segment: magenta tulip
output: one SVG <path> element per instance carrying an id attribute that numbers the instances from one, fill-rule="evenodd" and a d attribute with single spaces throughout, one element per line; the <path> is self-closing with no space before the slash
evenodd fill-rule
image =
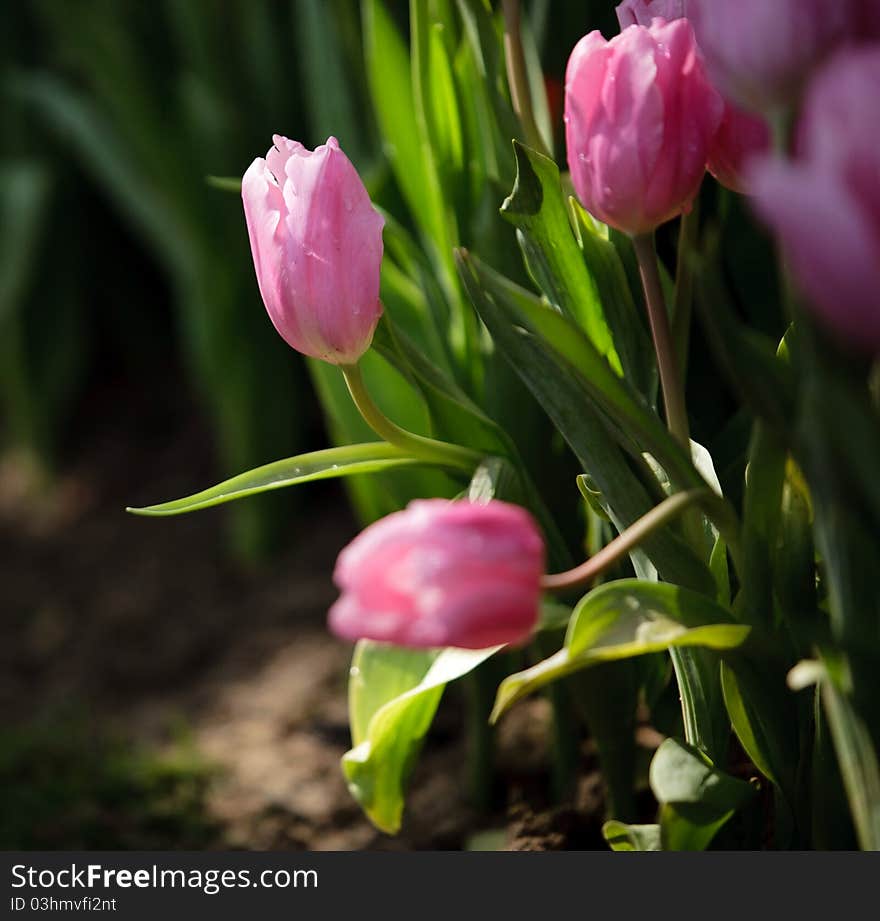
<path id="1" fill-rule="evenodd" d="M 796 161 L 765 157 L 749 171 L 757 210 L 778 233 L 797 281 L 826 324 L 855 347 L 873 352 L 880 351 L 880 95 L 880 46 L 842 51 L 818 76 L 807 93 Z"/>
<path id="2" fill-rule="evenodd" d="M 358 174 L 333 137 L 311 152 L 299 143 L 277 135 L 265 159 L 257 158 L 246 171 L 242 183 L 242 197 L 259 288 L 269 316 L 280 335 L 298 352 L 336 364 L 354 364 L 369 347 L 382 309 L 379 297 L 379 274 L 383 251 L 382 234 L 384 220 L 374 208 Z"/>
<path id="3" fill-rule="evenodd" d="M 410 647 L 456 647 L 477 648 L 525 642 L 533 631 L 538 619 L 541 577 L 544 569 L 544 543 L 532 517 L 520 507 L 495 500 L 483 505 L 436 499 L 413 501 L 408 507 L 369 526 L 340 553 L 333 576 L 342 593 L 328 614 L 330 627 L 340 637 L 354 640 L 364 638 Z"/>
<path id="4" fill-rule="evenodd" d="M 723 116 L 708 156 L 708 169 L 721 184 L 735 191 L 744 192 L 744 167 L 751 156 L 768 151 L 771 144 L 771 133 L 769 125 L 763 117 L 747 112 L 726 101 Z M 669 21 L 687 17 L 688 0 L 625 0 L 617 8 L 616 12 L 622 29 L 634 24 L 650 26 L 653 20 L 658 17 Z"/>
<path id="5" fill-rule="evenodd" d="M 853 0 L 700 0 L 688 0 L 687 13 L 693 24 L 713 82 L 726 98 L 737 101 L 750 110 L 767 112 L 794 102 L 812 71 L 838 42 L 850 37 L 853 29 Z"/>
<path id="6" fill-rule="evenodd" d="M 704 174 L 709 150 L 722 115 L 723 102 L 707 79 L 688 20 L 681 19 L 668 23 L 658 20 L 649 28 L 635 24 L 608 42 L 596 30 L 580 40 L 569 58 L 566 77 L 565 114 L 568 163 L 576 193 L 586 209 L 598 219 L 631 235 L 646 233 L 690 208 Z"/>

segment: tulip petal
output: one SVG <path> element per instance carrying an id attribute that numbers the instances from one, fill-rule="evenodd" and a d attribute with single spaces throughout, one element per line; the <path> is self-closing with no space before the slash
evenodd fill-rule
<path id="1" fill-rule="evenodd" d="M 243 178 L 242 193 L 259 289 L 274 326 L 292 347 L 308 355 L 338 364 L 354 364 L 369 346 L 382 309 L 379 299 L 379 275 L 383 252 L 382 235 L 384 220 L 372 205 L 361 180 L 334 137 L 310 152 L 298 142 L 276 135 L 265 160 L 255 160 Z"/>
<path id="2" fill-rule="evenodd" d="M 787 256 L 804 291 L 810 297 L 826 324 L 860 348 L 880 349 L 880 303 L 877 293 L 880 288 L 880 240 L 860 201 L 837 176 L 808 165 L 797 165 L 768 159 L 754 165 L 750 175 L 756 209 L 780 236 Z"/>
<path id="3" fill-rule="evenodd" d="M 544 559 L 544 543 L 534 521 L 522 508 L 497 501 L 482 505 L 462 501 L 422 500 L 369 526 L 340 554 L 333 577 L 343 593 L 329 613 L 331 630 L 348 639 L 364 638 L 414 647 L 456 646 L 470 649 L 524 641 L 536 627 Z"/>

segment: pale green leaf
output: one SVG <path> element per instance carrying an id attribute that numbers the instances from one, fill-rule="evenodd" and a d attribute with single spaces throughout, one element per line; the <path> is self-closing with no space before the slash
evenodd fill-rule
<path id="1" fill-rule="evenodd" d="M 517 700 L 549 683 L 581 669 L 603 662 L 618 660 L 673 648 L 697 646 L 724 651 L 740 646 L 749 634 L 750 627 L 733 622 L 730 614 L 709 598 L 674 585 L 627 579 L 600 586 L 585 596 L 577 606 L 570 621 L 565 646 L 554 655 L 525 670 L 509 676 L 500 684 L 492 716 L 494 721 Z"/>
<path id="2" fill-rule="evenodd" d="M 274 462 L 241 474 L 207 489 L 177 500 L 140 508 L 128 508 L 127 511 L 143 516 L 169 516 L 197 510 L 271 490 L 317 480 L 377 472 L 393 468 L 411 466 L 421 463 L 398 448 L 383 442 L 349 445 L 312 452 Z"/>
<path id="3" fill-rule="evenodd" d="M 363 641 L 357 647 L 352 664 L 349 693 L 353 748 L 343 756 L 342 766 L 350 791 L 373 823 L 381 830 L 391 834 L 399 830 L 403 812 L 405 783 L 436 710 L 446 684 L 470 672 L 502 647 L 493 647 L 481 650 L 445 649 L 438 652 L 412 650 Z"/>

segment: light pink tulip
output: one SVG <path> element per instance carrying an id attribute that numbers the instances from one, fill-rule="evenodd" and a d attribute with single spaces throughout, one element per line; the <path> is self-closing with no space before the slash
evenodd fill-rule
<path id="1" fill-rule="evenodd" d="M 688 0 L 687 13 L 693 24 L 713 82 L 726 98 L 736 101 L 750 110 L 767 112 L 794 102 L 812 71 L 838 42 L 851 37 L 853 26 L 853 0 L 700 0 Z"/>
<path id="2" fill-rule="evenodd" d="M 687 0 L 624 0 L 615 10 L 622 30 L 634 24 L 650 26 L 654 18 L 659 18 L 669 21 L 686 17 Z"/>
<path id="3" fill-rule="evenodd" d="M 413 501 L 408 507 L 369 526 L 340 553 L 333 576 L 342 593 L 328 614 L 330 627 L 339 636 L 352 640 L 364 638 L 410 647 L 456 647 L 479 648 L 526 641 L 535 628 L 538 617 L 541 578 L 544 568 L 544 543 L 532 517 L 520 507 L 494 500 L 485 505 L 437 499 Z"/>
<path id="4" fill-rule="evenodd" d="M 708 80 L 688 21 L 681 19 L 667 23 L 657 19 L 650 28 L 633 25 L 608 42 L 596 30 L 581 39 L 570 56 L 566 76 L 565 117 L 568 162 L 574 187 L 584 207 L 598 219 L 632 235 L 648 232 L 690 208 L 703 176 L 710 147 L 722 115 L 723 102 Z"/>
<path id="5" fill-rule="evenodd" d="M 808 92 L 800 134 L 798 158 L 794 162 L 768 156 L 755 163 L 749 174 L 757 210 L 778 233 L 797 281 L 827 325 L 858 349 L 880 352 L 880 94 L 880 46 L 841 51 L 818 76 Z"/>
<path id="6" fill-rule="evenodd" d="M 379 297 L 379 274 L 383 251 L 382 234 L 384 220 L 373 207 L 360 177 L 333 137 L 311 152 L 299 143 L 277 135 L 265 159 L 257 158 L 246 171 L 242 183 L 242 197 L 258 284 L 267 311 L 278 332 L 296 351 L 335 364 L 354 364 L 369 347 L 382 309 Z"/>

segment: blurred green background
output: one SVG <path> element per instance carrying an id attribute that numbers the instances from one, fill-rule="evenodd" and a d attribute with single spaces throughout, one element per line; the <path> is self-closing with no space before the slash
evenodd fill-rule
<path id="1" fill-rule="evenodd" d="M 399 197 L 379 140 L 364 75 L 360 4 L 354 0 L 38 0 L 25 4 L 4 4 L 1 34 L 4 96 L 0 172 L 0 395 L 3 452 L 13 453 L 38 484 L 59 467 L 77 439 L 76 419 L 96 385 L 125 378 L 173 415 L 187 398 L 210 434 L 218 478 L 322 444 L 320 415 L 301 360 L 278 339 L 261 308 L 238 196 L 210 185 L 208 177 L 239 177 L 254 157 L 264 154 L 277 131 L 312 146 L 335 133 L 380 202 L 393 211 Z M 567 53 L 589 24 L 614 31 L 613 2 L 573 4 L 537 0 L 526 8 L 558 99 Z M 259 559 L 278 539 L 294 495 L 238 503 L 228 511 L 231 550 L 242 559 Z M 407 2 L 383 4 L 407 34 Z"/>

